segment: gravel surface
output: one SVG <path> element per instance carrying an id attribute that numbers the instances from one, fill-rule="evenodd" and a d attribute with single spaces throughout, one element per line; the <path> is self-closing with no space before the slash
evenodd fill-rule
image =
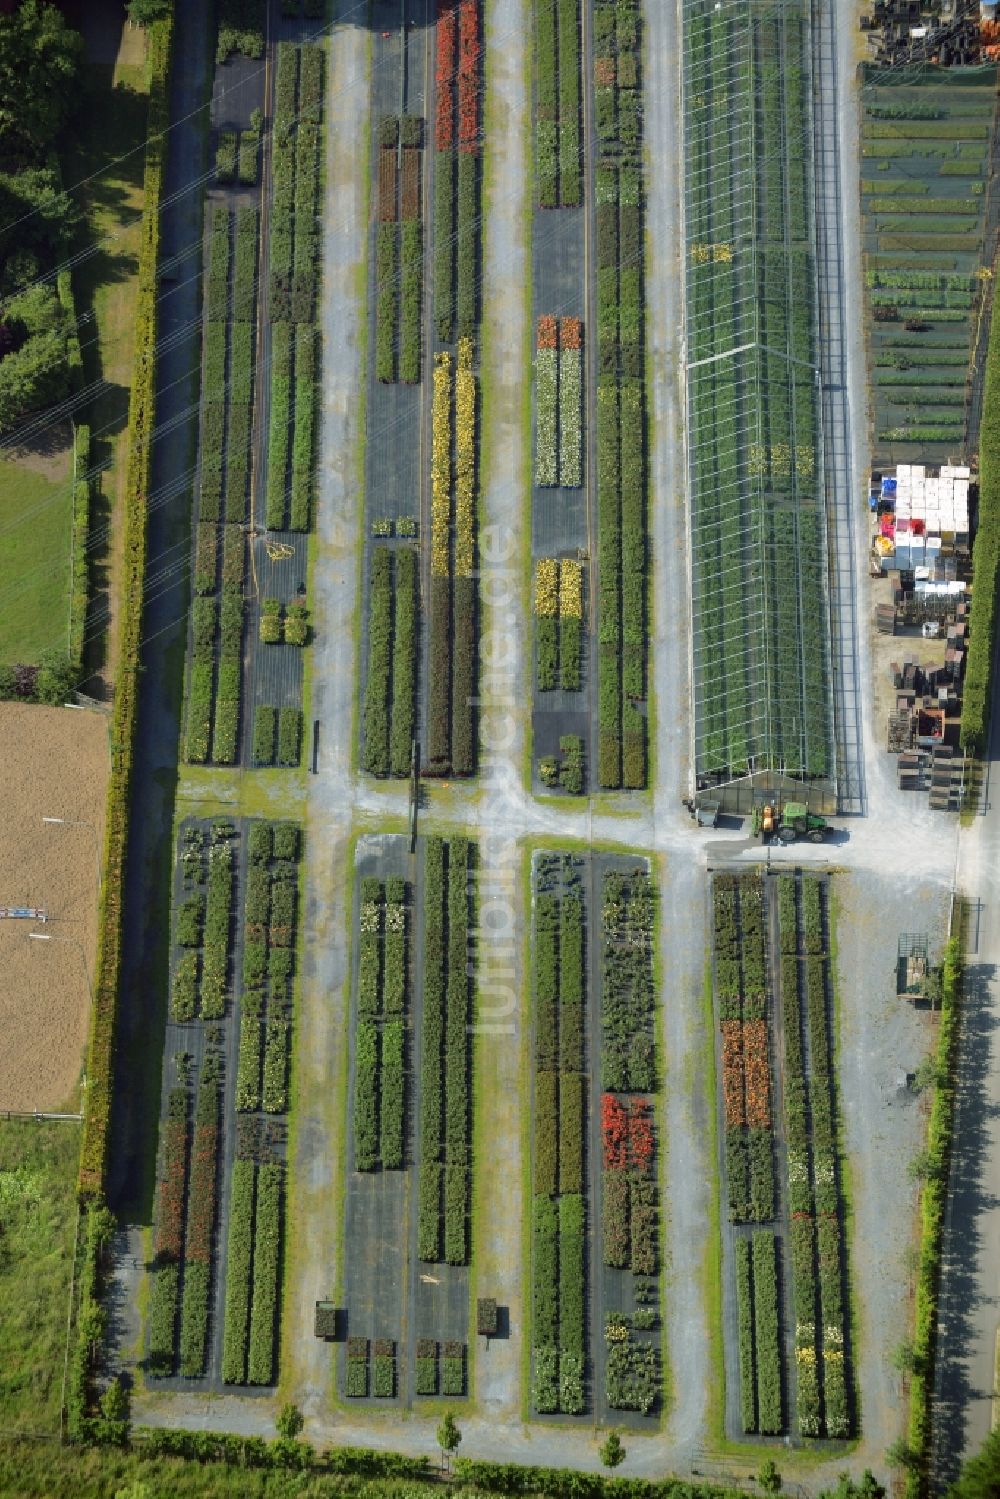
<path id="1" fill-rule="evenodd" d="M 366 179 L 360 167 L 367 153 L 369 33 L 358 25 L 334 25 L 328 55 L 326 193 L 324 271 L 320 313 L 324 337 L 322 418 L 317 533 L 314 545 L 313 713 L 320 723 L 318 775 L 309 777 L 304 923 L 311 938 L 305 949 L 300 991 L 295 1057 L 297 1099 L 290 1150 L 293 1162 L 291 1210 L 298 1229 L 292 1237 L 282 1354 L 283 1387 L 292 1387 L 307 1417 L 327 1410 L 332 1387 L 331 1350 L 313 1335 L 314 1302 L 332 1295 L 338 1279 L 339 1232 L 333 1217 L 335 1163 L 344 1159 L 345 1145 L 339 1091 L 348 999 L 350 890 L 350 806 L 347 790 L 351 764 L 355 682 L 351 654 L 357 593 L 359 442 L 363 428 L 357 400 L 363 370 L 360 286 L 365 251 Z M 341 0 L 333 15 L 352 16 L 352 0 Z"/>

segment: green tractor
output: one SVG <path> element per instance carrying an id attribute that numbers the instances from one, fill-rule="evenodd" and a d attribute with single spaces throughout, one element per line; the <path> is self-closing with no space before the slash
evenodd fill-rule
<path id="1" fill-rule="evenodd" d="M 783 805 L 775 804 L 754 807 L 752 817 L 752 836 L 760 836 L 766 844 L 773 836 L 783 844 L 790 844 L 802 838 L 814 843 L 822 843 L 830 831 L 830 825 L 824 817 L 810 813 L 805 803 L 789 802 Z"/>

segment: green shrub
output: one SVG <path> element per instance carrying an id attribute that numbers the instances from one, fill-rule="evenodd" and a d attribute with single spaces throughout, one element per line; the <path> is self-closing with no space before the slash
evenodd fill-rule
<path id="1" fill-rule="evenodd" d="M 224 1382 L 242 1384 L 245 1380 L 249 1331 L 251 1286 L 250 1277 L 254 1238 L 253 1227 L 256 1168 L 252 1161 L 238 1158 L 233 1165 L 229 1215 L 229 1229 L 225 1283 L 224 1337 L 222 1361 L 222 1378 Z"/>
<path id="2" fill-rule="evenodd" d="M 279 712 L 278 725 L 277 764 L 284 766 L 298 766 L 301 758 L 302 710 L 294 707 L 282 707 Z"/>
<path id="3" fill-rule="evenodd" d="M 416 383 L 420 381 L 422 323 L 421 318 L 423 271 L 422 227 L 420 221 L 405 221 L 401 227 L 400 253 L 401 257 L 401 307 L 399 349 L 399 379 L 406 383 Z"/>
<path id="4" fill-rule="evenodd" d="M 395 381 L 396 369 L 395 357 L 398 304 L 398 264 L 399 226 L 394 223 L 380 223 L 377 232 L 376 265 L 376 342 L 375 365 L 376 379 L 385 384 Z"/>
<path id="5" fill-rule="evenodd" d="M 280 1164 L 264 1163 L 258 1167 L 257 1195 L 254 1229 L 253 1277 L 249 1351 L 247 1377 L 250 1384 L 270 1384 L 274 1376 L 275 1353 L 280 1277 L 280 1257 L 283 1198 L 283 1168 Z"/>
<path id="6" fill-rule="evenodd" d="M 277 709 L 270 705 L 258 705 L 255 711 L 252 754 L 254 763 L 260 765 L 273 765 L 275 754 L 275 742 L 277 723 Z"/>
<path id="7" fill-rule="evenodd" d="M 364 699 L 364 734 L 362 758 L 363 768 L 373 774 L 386 775 L 390 767 L 390 674 L 393 668 L 392 657 L 392 556 L 390 547 L 381 545 L 373 548 L 371 555 L 371 576 L 369 588 L 368 660 Z"/>

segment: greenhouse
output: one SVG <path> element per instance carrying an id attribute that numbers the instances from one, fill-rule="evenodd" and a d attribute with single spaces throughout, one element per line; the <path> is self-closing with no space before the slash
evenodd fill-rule
<path id="1" fill-rule="evenodd" d="M 819 796 L 836 797 L 830 684 L 826 522 L 821 482 L 823 452 L 816 361 L 816 301 L 811 148 L 810 23 L 802 3 L 763 6 L 684 0 L 684 88 L 686 164 L 686 308 L 688 441 L 692 576 L 695 773 L 698 789 L 758 781 L 761 772 L 811 783 Z"/>

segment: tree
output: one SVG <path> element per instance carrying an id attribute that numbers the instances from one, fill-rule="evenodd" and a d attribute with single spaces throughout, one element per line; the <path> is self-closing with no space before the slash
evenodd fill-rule
<path id="1" fill-rule="evenodd" d="M 96 1435 L 98 1442 L 123 1446 L 128 1442 L 130 1421 L 130 1404 L 128 1392 L 119 1379 L 115 1379 L 109 1385 L 99 1401 L 100 1416 L 96 1424 Z"/>
<path id="2" fill-rule="evenodd" d="M 66 655 L 57 651 L 46 651 L 40 657 L 38 673 L 36 679 L 36 697 L 39 702 L 59 707 L 74 689 L 75 675 L 73 666 Z"/>
<path id="3" fill-rule="evenodd" d="M 446 1467 L 450 1455 L 455 1451 L 461 1442 L 462 1435 L 450 1411 L 445 1413 L 437 1429 L 436 1438 Z"/>
<path id="4" fill-rule="evenodd" d="M 996 1427 L 987 1437 L 979 1452 L 964 1463 L 956 1481 L 949 1491 L 948 1499 L 994 1499 L 1000 1489 L 1000 1427 Z"/>
<path id="5" fill-rule="evenodd" d="M 867 1468 L 859 1481 L 855 1483 L 847 1472 L 840 1473 L 835 1489 L 821 1492 L 817 1499 L 885 1499 L 885 1489 Z"/>
<path id="6" fill-rule="evenodd" d="M 57 7 L 37 0 L 27 0 L 10 14 L 0 16 L 0 152 L 6 155 L 22 155 L 26 152 L 39 156 L 50 145 L 67 116 L 76 95 L 75 82 L 83 45 L 81 34 L 69 28 Z"/>
<path id="7" fill-rule="evenodd" d="M 782 1487 L 782 1478 L 774 1459 L 768 1459 L 762 1466 L 757 1475 L 757 1482 L 765 1492 L 773 1494 L 779 1492 Z"/>
<path id="8" fill-rule="evenodd" d="M 920 1466 L 920 1454 L 911 1447 L 905 1439 L 900 1438 L 891 1444 L 886 1453 L 886 1461 L 890 1466 L 904 1469 L 908 1471 L 916 1471 Z"/>
<path id="9" fill-rule="evenodd" d="M 904 1339 L 893 1351 L 891 1362 L 897 1371 L 904 1374 L 913 1374 L 917 1369 L 920 1361 L 916 1355 L 912 1340 Z"/>
<path id="10" fill-rule="evenodd" d="M 302 1413 L 295 1404 L 288 1402 L 283 1405 L 276 1421 L 277 1431 L 282 1438 L 291 1441 L 297 1437 L 303 1428 L 304 1420 Z"/>
<path id="11" fill-rule="evenodd" d="M 912 1086 L 915 1092 L 919 1093 L 936 1085 L 939 1079 L 937 1059 L 934 1055 L 929 1055 L 922 1060 L 913 1076 Z"/>
<path id="12" fill-rule="evenodd" d="M 602 1464 L 611 1470 L 621 1464 L 625 1458 L 626 1451 L 616 1430 L 611 1430 L 605 1441 L 599 1448 L 599 1456 Z"/>
<path id="13" fill-rule="evenodd" d="M 167 17 L 171 11 L 171 0 L 130 0 L 127 9 L 131 24 L 147 27 L 156 21 Z"/>

